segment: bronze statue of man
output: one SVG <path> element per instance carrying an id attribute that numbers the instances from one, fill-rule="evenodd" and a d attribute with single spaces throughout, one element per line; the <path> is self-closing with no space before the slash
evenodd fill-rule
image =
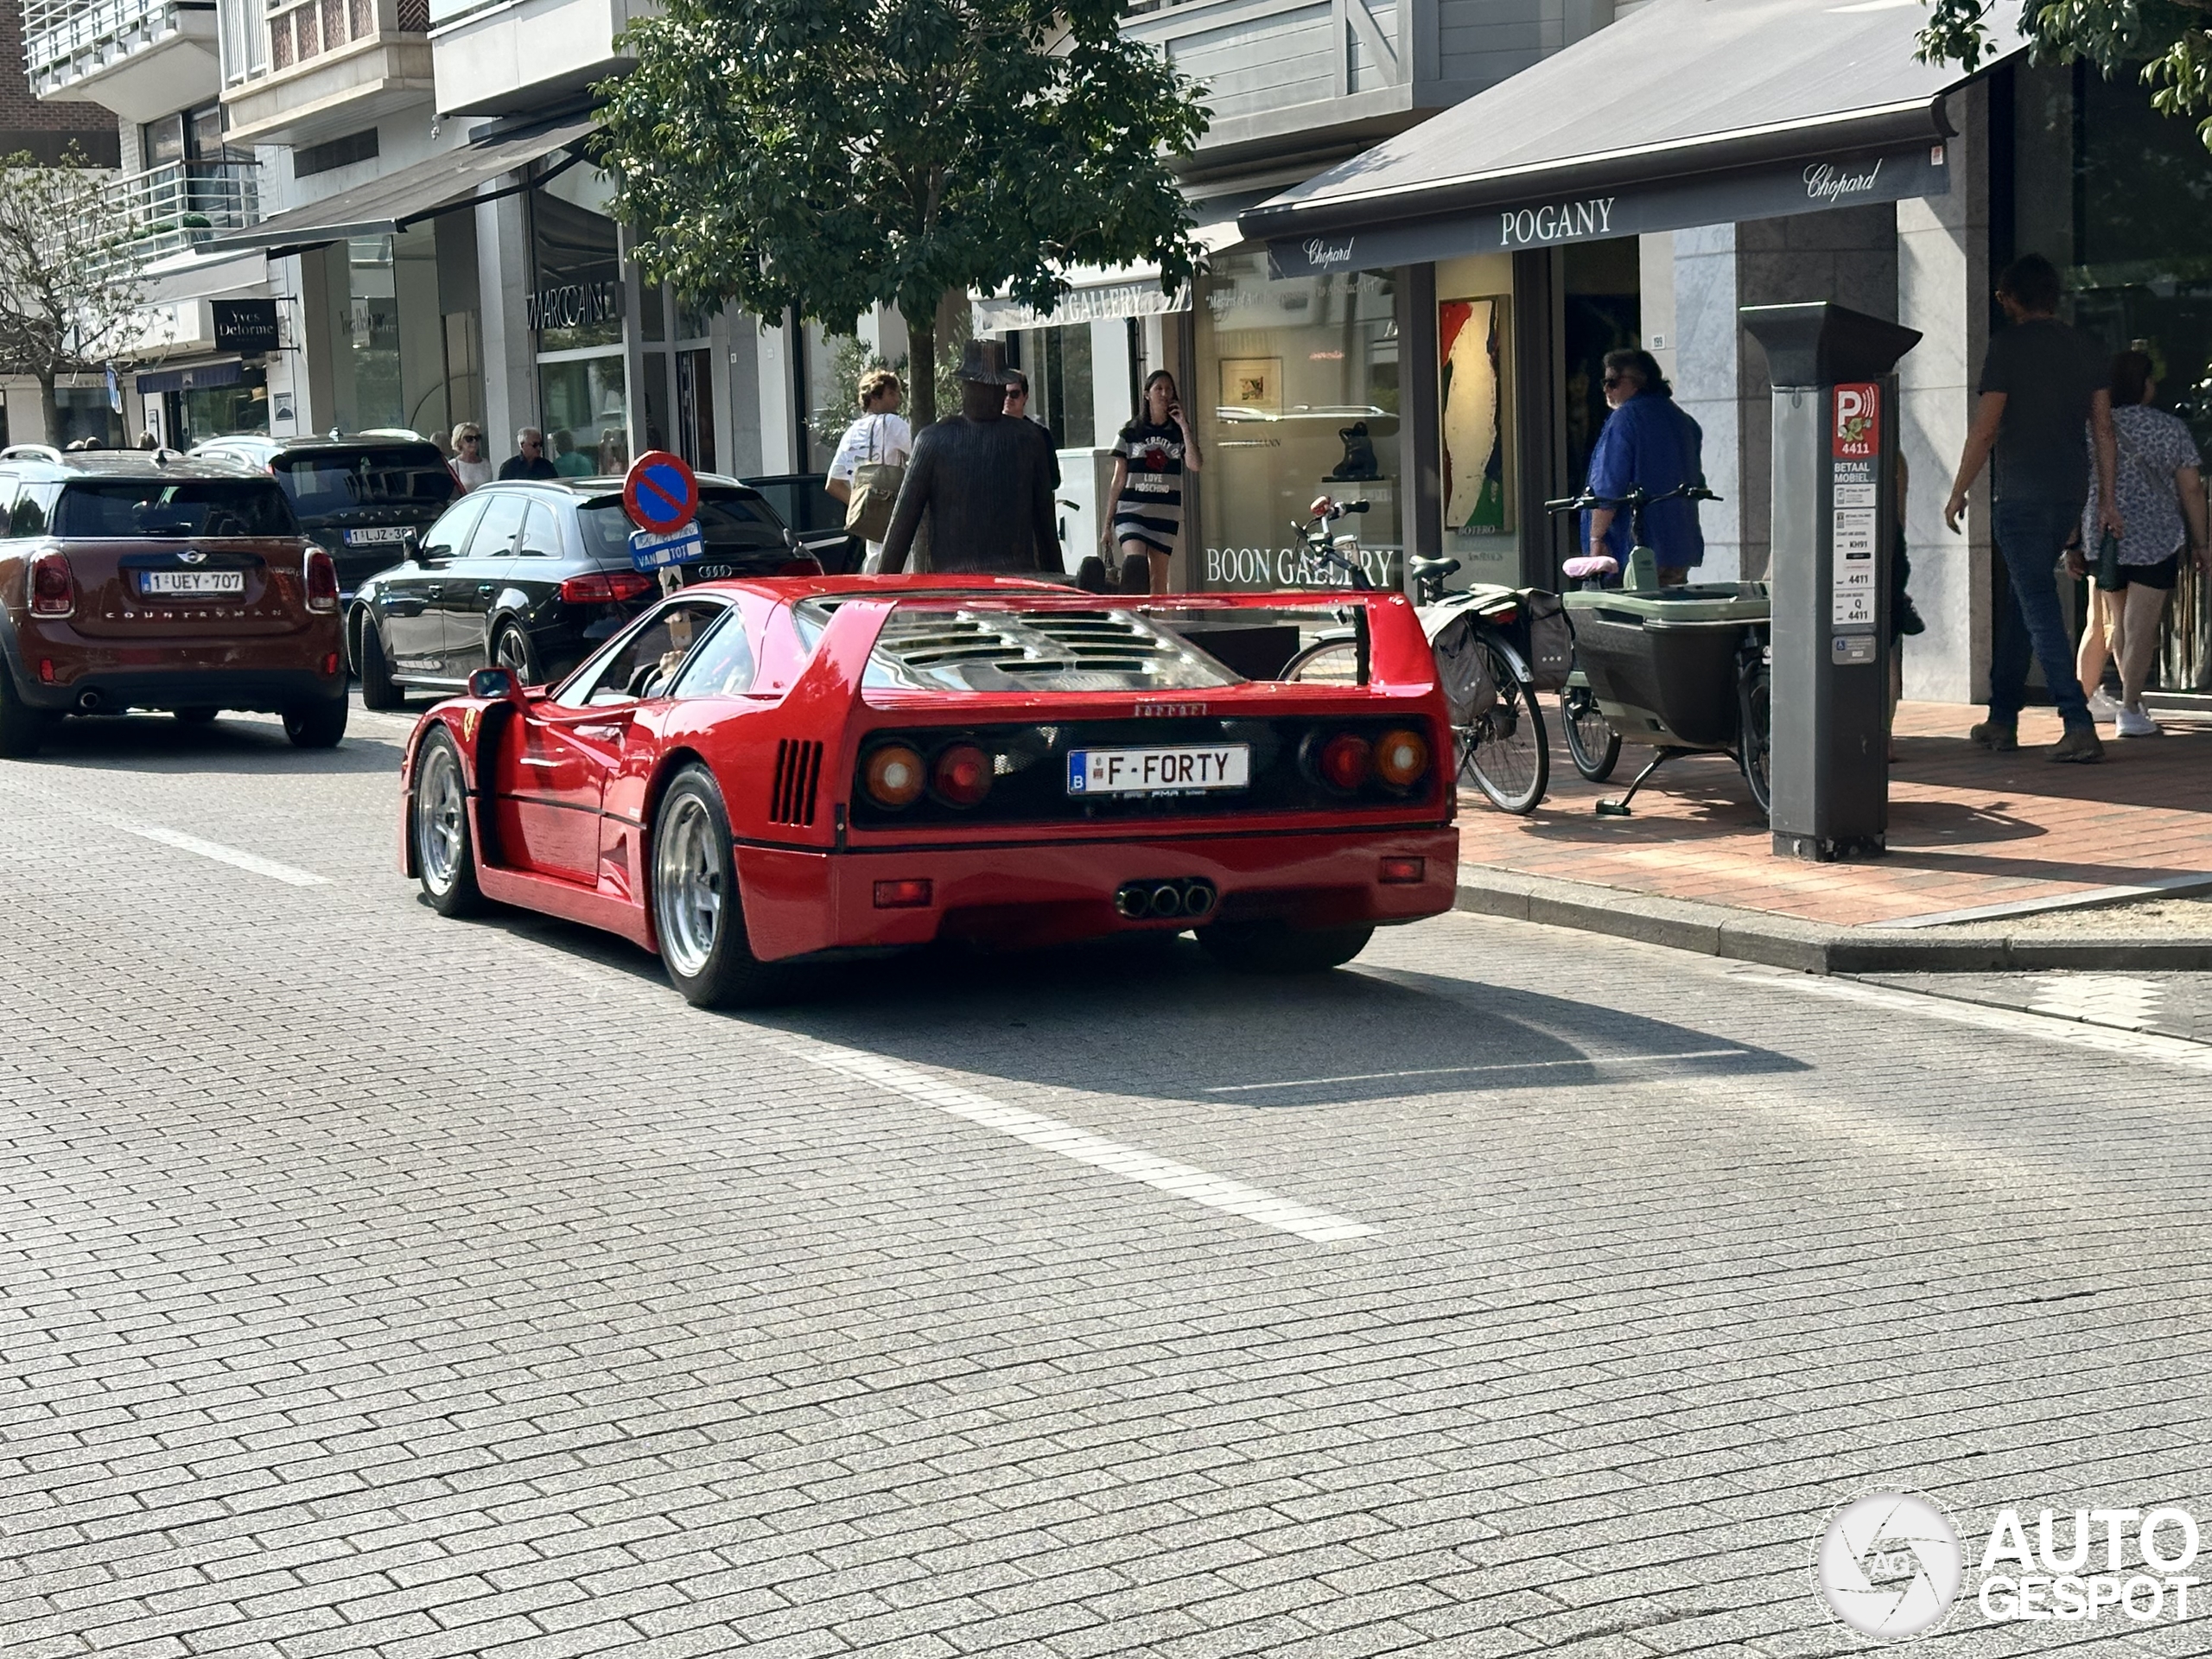
<path id="1" fill-rule="evenodd" d="M 1049 453 L 1022 429 L 1027 423 L 1003 417 L 1006 389 L 1014 379 L 1006 370 L 1002 341 L 980 339 L 969 342 L 958 374 L 963 402 L 961 415 L 924 428 L 917 436 L 886 536 L 880 569 L 886 574 L 902 572 L 925 510 L 929 513 L 929 563 L 934 571 L 1060 575 L 1064 569 L 1054 518 Z"/>

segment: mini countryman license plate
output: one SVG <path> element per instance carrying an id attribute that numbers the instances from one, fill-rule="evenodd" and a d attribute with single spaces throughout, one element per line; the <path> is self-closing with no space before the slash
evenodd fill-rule
<path id="1" fill-rule="evenodd" d="M 1249 785 L 1250 763 L 1249 745 L 1199 746 L 1076 750 L 1069 753 L 1067 791 L 1070 795 L 1141 795 L 1243 788 Z"/>
<path id="2" fill-rule="evenodd" d="M 243 595 L 245 582 L 243 570 L 204 570 L 145 571 L 140 572 L 140 593 L 148 597 L 219 597 Z"/>

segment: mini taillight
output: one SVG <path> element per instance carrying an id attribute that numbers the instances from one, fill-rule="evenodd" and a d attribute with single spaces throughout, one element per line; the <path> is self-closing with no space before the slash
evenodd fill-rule
<path id="1" fill-rule="evenodd" d="M 639 572 L 625 571 L 608 574 L 597 573 L 568 578 L 560 584 L 559 597 L 565 603 L 582 604 L 625 602 L 642 598 L 657 590 L 655 579 Z"/>
<path id="2" fill-rule="evenodd" d="M 1348 793 L 1357 791 L 1367 779 L 1371 749 L 1366 739 L 1352 734 L 1343 733 L 1329 739 L 1319 749 L 1317 766 L 1323 780 L 1332 788 Z"/>
<path id="3" fill-rule="evenodd" d="M 927 774 L 923 758 L 917 750 L 903 743 L 888 743 L 874 749 L 863 760 L 862 786 L 868 797 L 880 806 L 898 810 L 912 804 L 922 794 Z"/>
<path id="4" fill-rule="evenodd" d="M 1411 786 L 1427 770 L 1429 756 L 1428 744 L 1418 732 L 1402 728 L 1387 731 L 1373 747 L 1372 764 L 1376 777 L 1388 787 L 1402 790 Z"/>
<path id="5" fill-rule="evenodd" d="M 932 770 L 932 784 L 938 797 L 950 805 L 965 809 L 979 804 L 988 794 L 992 783 L 991 758 L 979 747 L 968 743 L 955 743 L 938 756 Z"/>
<path id="6" fill-rule="evenodd" d="M 1382 884 L 1420 884 L 1426 879 L 1426 859 L 1419 856 L 1389 856 L 1381 859 L 1378 881 Z"/>
<path id="7" fill-rule="evenodd" d="M 339 601 L 339 590 L 334 563 L 328 552 L 318 547 L 311 547 L 306 554 L 304 569 L 306 602 L 309 611 L 326 613 L 336 611 Z"/>
<path id="8" fill-rule="evenodd" d="M 932 881 L 929 879 L 903 879 L 890 880 L 879 880 L 873 884 L 874 906 L 879 908 L 926 907 L 932 902 Z"/>
<path id="9" fill-rule="evenodd" d="M 51 550 L 37 556 L 31 564 L 29 581 L 29 610 L 34 616 L 66 617 L 73 613 L 74 603 L 73 577 L 65 555 Z"/>

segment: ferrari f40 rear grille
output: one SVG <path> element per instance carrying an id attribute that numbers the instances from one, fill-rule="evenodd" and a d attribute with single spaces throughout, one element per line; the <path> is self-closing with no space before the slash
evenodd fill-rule
<path id="1" fill-rule="evenodd" d="M 823 746 L 820 741 L 800 741 L 785 739 L 778 741 L 771 791 L 769 817 L 772 822 L 798 826 L 810 826 L 814 821 Z"/>
<path id="2" fill-rule="evenodd" d="M 1205 688 L 1236 683 L 1236 676 L 1190 644 L 1129 609 L 1026 611 L 979 607 L 949 613 L 918 609 L 896 612 L 886 623 L 868 673 L 868 686 L 963 690 L 1052 690 L 1086 691 Z"/>

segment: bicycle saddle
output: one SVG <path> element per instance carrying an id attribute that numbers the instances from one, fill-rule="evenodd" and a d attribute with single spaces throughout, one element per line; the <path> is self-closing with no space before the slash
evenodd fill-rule
<path id="1" fill-rule="evenodd" d="M 1417 556 L 1408 561 L 1408 567 L 1416 576 L 1437 575 L 1447 577 L 1460 569 L 1460 563 L 1457 559 Z"/>
<path id="2" fill-rule="evenodd" d="M 1567 579 L 1579 581 L 1613 575 L 1620 569 L 1618 561 L 1609 556 L 1586 556 L 1567 559 L 1562 566 L 1563 574 Z"/>

